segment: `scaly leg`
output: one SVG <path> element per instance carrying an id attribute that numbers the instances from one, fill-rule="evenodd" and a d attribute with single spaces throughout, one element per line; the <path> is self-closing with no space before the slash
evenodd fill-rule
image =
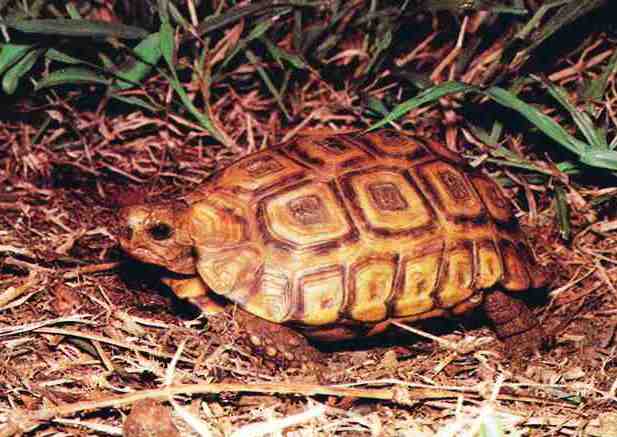
<path id="1" fill-rule="evenodd" d="M 211 315 L 220 313 L 224 310 L 224 306 L 219 303 L 214 296 L 213 293 L 201 279 L 199 276 L 181 279 L 169 278 L 164 278 L 162 281 L 171 288 L 174 294 L 181 299 L 186 299 L 190 302 L 195 305 L 206 315 Z"/>
<path id="2" fill-rule="evenodd" d="M 308 342 L 305 336 L 294 330 L 283 325 L 274 323 L 258 317 L 237 307 L 234 313 L 234 317 L 242 331 L 241 336 L 253 351 L 267 362 L 283 368 L 291 367 L 300 368 L 304 367 L 313 368 L 318 368 L 323 360 L 322 354 Z"/>
<path id="3" fill-rule="evenodd" d="M 534 314 L 525 303 L 501 291 L 493 291 L 486 294 L 484 301 L 484 308 L 488 318 L 492 321 L 497 337 L 506 344 L 506 349 L 510 354 L 515 353 L 533 353 L 542 347 L 546 340 L 546 336 L 543 330 Z"/>

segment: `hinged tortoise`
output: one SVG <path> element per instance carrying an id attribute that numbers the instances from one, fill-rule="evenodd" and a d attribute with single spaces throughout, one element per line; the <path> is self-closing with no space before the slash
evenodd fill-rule
<path id="1" fill-rule="evenodd" d="M 212 291 L 239 305 L 238 317 L 253 347 L 275 362 L 286 365 L 317 354 L 302 335 L 319 340 L 339 340 L 372 335 L 383 331 L 392 320 L 410 321 L 440 316 L 460 315 L 483 303 L 499 337 L 514 346 L 536 345 L 544 335 L 532 312 L 512 294 L 546 285 L 547 276 L 542 268 L 535 262 L 509 204 L 493 181 L 464 165 L 460 158 L 436 142 L 424 142 L 390 130 L 376 134 L 356 135 L 319 132 L 247 156 L 208 179 L 198 191 L 173 204 L 129 206 L 122 211 L 126 234 L 121 240 L 122 247 L 135 258 L 190 276 L 166 281 L 179 297 L 188 298 L 209 313 L 220 308 L 207 297 Z"/>

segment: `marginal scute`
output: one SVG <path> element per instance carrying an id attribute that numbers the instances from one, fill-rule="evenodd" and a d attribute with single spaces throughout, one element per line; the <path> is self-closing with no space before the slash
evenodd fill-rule
<path id="1" fill-rule="evenodd" d="M 301 304 L 292 319 L 303 323 L 307 325 L 324 325 L 336 322 L 339 318 L 341 313 L 345 298 L 344 283 L 344 270 L 338 266 L 330 266 L 306 274 L 299 279 L 298 293 Z"/>
<path id="2" fill-rule="evenodd" d="M 489 240 L 477 242 L 477 269 L 475 281 L 475 287 L 482 289 L 491 287 L 497 283 L 503 277 L 503 268 L 500 256 L 493 242 Z"/>
<path id="3" fill-rule="evenodd" d="M 292 309 L 293 303 L 290 280 L 287 275 L 277 270 L 268 268 L 261 271 L 253 290 L 242 305 L 244 309 L 255 315 L 272 322 L 281 323 L 288 321 Z M 238 296 L 233 300 L 238 302 L 242 298 Z"/>
<path id="4" fill-rule="evenodd" d="M 351 267 L 350 271 L 351 293 L 351 307 L 349 310 L 350 319 L 365 322 L 376 322 L 384 320 L 387 315 L 387 302 L 393 287 L 396 270 L 396 262 L 394 258 L 374 257 L 359 261 Z"/>
<path id="5" fill-rule="evenodd" d="M 431 310 L 435 305 L 432 294 L 437 285 L 443 254 L 442 249 L 416 257 L 404 258 L 401 262 L 400 284 L 392 303 L 392 317 L 406 317 L 421 314 Z"/>
<path id="6" fill-rule="evenodd" d="M 442 278 L 438 292 L 438 299 L 441 307 L 449 308 L 469 298 L 474 292 L 473 283 L 474 265 L 473 254 L 469 244 L 461 244 L 447 251 L 443 278 Z"/>
<path id="7" fill-rule="evenodd" d="M 430 160 L 431 155 L 423 145 L 415 139 L 393 130 L 386 130 L 376 134 L 369 134 L 364 137 L 363 144 L 367 145 L 375 155 L 380 156 L 405 160 L 409 164 L 420 162 L 429 158 Z"/>
<path id="8" fill-rule="evenodd" d="M 531 284 L 530 278 L 525 263 L 516 249 L 515 245 L 510 240 L 499 240 L 499 246 L 504 266 L 504 277 L 502 283 L 505 288 L 512 291 L 520 291 L 528 289 Z"/>
<path id="9" fill-rule="evenodd" d="M 332 174 L 341 173 L 365 166 L 365 165 L 374 158 L 368 153 L 345 140 L 346 137 L 336 136 L 331 137 L 319 138 L 302 137 L 296 141 L 284 147 L 284 150 L 287 155 L 307 165 L 323 172 L 331 177 Z"/>

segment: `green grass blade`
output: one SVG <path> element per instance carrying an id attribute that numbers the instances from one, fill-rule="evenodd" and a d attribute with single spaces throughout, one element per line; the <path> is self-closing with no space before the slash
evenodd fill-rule
<path id="1" fill-rule="evenodd" d="M 538 80 L 541 82 L 547 87 L 549 94 L 559 102 L 569 113 L 580 131 L 585 137 L 592 148 L 608 149 L 608 145 L 605 137 L 596 129 L 592 120 L 587 113 L 579 109 L 571 103 L 565 90 L 557 85 L 547 80 Z"/>
<path id="2" fill-rule="evenodd" d="M 523 15 L 527 14 L 527 10 L 524 8 L 509 5 L 504 2 L 489 0 L 424 0 L 418 2 L 413 9 L 413 11 L 425 10 L 433 12 L 444 11 L 461 12 L 478 10 L 491 12 L 494 13 L 506 13 L 519 15 Z"/>
<path id="3" fill-rule="evenodd" d="M 174 59 L 175 48 L 174 31 L 169 21 L 166 21 L 161 24 L 160 33 L 160 49 L 164 58 L 166 62 L 172 69 L 175 64 Z"/>
<path id="4" fill-rule="evenodd" d="M 580 160 L 581 162 L 594 167 L 610 169 L 610 170 L 617 171 L 617 151 L 613 150 L 602 150 L 594 149 L 588 151 L 580 156 Z"/>
<path id="5" fill-rule="evenodd" d="M 9 94 L 13 94 L 17 88 L 22 77 L 30 71 L 39 57 L 44 51 L 44 49 L 31 50 L 6 72 L 2 80 L 2 87 L 5 93 Z"/>
<path id="6" fill-rule="evenodd" d="M 65 64 L 76 65 L 86 63 L 86 62 L 72 56 L 66 54 L 54 48 L 50 48 L 52 49 L 47 50 L 45 54 L 45 58 L 51 61 L 61 62 Z"/>
<path id="7" fill-rule="evenodd" d="M 161 111 L 162 109 L 150 104 L 141 98 L 136 96 L 125 96 L 113 93 L 108 96 L 111 98 L 133 106 L 135 106 L 155 113 Z"/>
<path id="8" fill-rule="evenodd" d="M 0 74 L 2 74 L 22 59 L 29 51 L 33 49 L 33 45 L 6 44 L 2 44 L 0 47 Z"/>
<path id="9" fill-rule="evenodd" d="M 155 39 L 153 36 L 153 42 L 155 42 L 159 53 L 163 54 L 163 46 L 166 53 L 164 57 L 171 74 L 164 74 L 167 79 L 174 90 L 180 98 L 182 103 L 189 112 L 198 122 L 205 129 L 216 139 L 223 144 L 228 145 L 223 135 L 220 134 L 208 116 L 200 111 L 193 103 L 190 97 L 182 85 L 177 76 L 173 59 L 173 52 L 174 48 L 173 39 L 173 32 L 170 24 L 163 22 L 161 28 L 163 38 L 167 40 L 164 44 L 161 41 L 161 34 L 157 32 Z"/>
<path id="10" fill-rule="evenodd" d="M 91 70 L 81 67 L 68 67 L 68 68 L 55 71 L 51 73 L 37 83 L 36 90 L 59 85 L 83 83 L 88 83 L 109 84 L 110 80 Z"/>
<path id="11" fill-rule="evenodd" d="M 71 19 L 82 19 L 81 15 L 80 14 L 75 5 L 71 3 L 67 3 L 66 8 L 68 14 Z"/>
<path id="12" fill-rule="evenodd" d="M 600 100 L 604 94 L 607 88 L 609 81 L 610 77 L 617 71 L 617 50 L 615 50 L 608 62 L 601 75 L 596 79 L 591 82 L 591 84 L 584 94 L 589 98 L 595 100 Z"/>
<path id="13" fill-rule="evenodd" d="M 275 100 L 283 113 L 289 121 L 291 117 L 284 105 L 283 100 L 278 90 L 273 83 L 265 69 L 259 65 L 259 61 L 251 50 L 247 50 L 246 55 L 248 59 L 256 68 L 258 73 L 268 89 L 275 99 Z"/>
<path id="14" fill-rule="evenodd" d="M 586 151 L 588 145 L 572 136 L 561 126 L 552 119 L 533 106 L 523 101 L 505 89 L 497 87 L 491 87 L 485 91 L 479 90 L 481 92 L 503 106 L 514 110 L 524 117 L 545 134 L 564 147 L 580 156 Z"/>
<path id="15" fill-rule="evenodd" d="M 268 38 L 262 37 L 261 40 L 265 44 L 267 49 L 270 54 L 283 69 L 284 65 L 283 61 L 286 61 L 290 64 L 296 69 L 307 69 L 307 65 L 301 56 L 295 55 L 284 50 L 280 48 L 270 41 Z"/>
<path id="16" fill-rule="evenodd" d="M 270 29 L 273 24 L 272 20 L 263 20 L 254 27 L 246 38 L 240 40 L 237 45 L 233 48 L 221 65 L 221 69 L 224 69 L 235 57 L 240 51 L 247 47 L 250 42 L 256 39 L 262 37 Z"/>
<path id="17" fill-rule="evenodd" d="M 133 49 L 134 57 L 128 61 L 114 73 L 119 79 L 113 84 L 113 89 L 127 89 L 132 87 L 141 82 L 159 62 L 162 56 L 160 37 L 160 33 L 153 33 L 144 39 Z"/>
<path id="18" fill-rule="evenodd" d="M 580 17 L 605 4 L 606 0 L 571 0 L 564 5 L 541 27 L 541 31 L 534 35 L 532 44 L 526 49 L 530 51 L 537 47 L 563 27 L 571 23 Z M 551 6 L 549 1 L 547 6 Z"/>
<path id="19" fill-rule="evenodd" d="M 382 120 L 371 126 L 366 130 L 367 132 L 372 131 L 391 123 L 397 120 L 412 110 L 423 105 L 423 104 L 433 102 L 444 96 L 462 92 L 469 91 L 476 88 L 471 86 L 457 82 L 447 82 L 430 88 L 418 94 L 417 96 L 398 105 Z"/>
<path id="20" fill-rule="evenodd" d="M 614 170 L 617 170 L 617 151 L 592 148 L 587 144 L 571 135 L 561 126 L 551 118 L 535 107 L 525 102 L 507 90 L 497 87 L 491 87 L 487 89 L 481 89 L 477 87 L 457 82 L 446 82 L 424 91 L 417 96 L 398 105 L 382 120 L 369 127 L 366 131 L 371 131 L 397 120 L 412 110 L 426 103 L 433 102 L 442 97 L 451 94 L 463 92 L 475 92 L 487 96 L 502 106 L 509 108 L 519 113 L 543 133 L 565 148 L 576 154 L 581 162 L 592 166 Z"/>
<path id="21" fill-rule="evenodd" d="M 60 18 L 56 19 L 9 20 L 0 21 L 0 23 L 10 28 L 26 33 L 61 36 L 102 38 L 107 37 L 112 37 L 120 39 L 139 39 L 144 38 L 149 34 L 145 30 L 137 27 L 100 21 L 88 20 L 79 20 Z"/>
<path id="22" fill-rule="evenodd" d="M 198 35 L 202 36 L 207 33 L 236 22 L 246 17 L 257 14 L 261 14 L 270 10 L 283 9 L 281 12 L 289 11 L 294 5 L 286 4 L 265 4 L 265 2 L 259 2 L 259 3 L 238 7 L 234 7 L 222 14 L 209 17 L 205 20 L 197 27 L 196 31 Z"/>

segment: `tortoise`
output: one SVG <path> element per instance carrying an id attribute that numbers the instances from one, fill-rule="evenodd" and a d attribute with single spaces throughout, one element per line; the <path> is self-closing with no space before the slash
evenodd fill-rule
<path id="1" fill-rule="evenodd" d="M 127 206 L 121 211 L 125 235 L 119 240 L 124 250 L 138 260 L 159 265 L 180 275 L 165 281 L 179 297 L 189 299 L 208 314 L 224 310 L 213 298 L 212 292 L 237 305 L 236 316 L 251 346 L 270 361 L 287 366 L 318 358 L 319 353 L 306 338 L 322 341 L 348 340 L 382 333 L 393 322 L 462 315 L 482 304 L 497 334 L 511 349 L 534 349 L 545 336 L 534 314 L 516 294 L 526 290 L 544 287 L 550 275 L 537 263 L 506 198 L 492 179 L 466 166 L 463 159 L 436 141 L 423 141 L 405 133 L 390 130 L 366 134 L 342 134 L 320 131 L 246 156 L 221 171 L 215 173 L 195 192 L 172 203 Z"/>

